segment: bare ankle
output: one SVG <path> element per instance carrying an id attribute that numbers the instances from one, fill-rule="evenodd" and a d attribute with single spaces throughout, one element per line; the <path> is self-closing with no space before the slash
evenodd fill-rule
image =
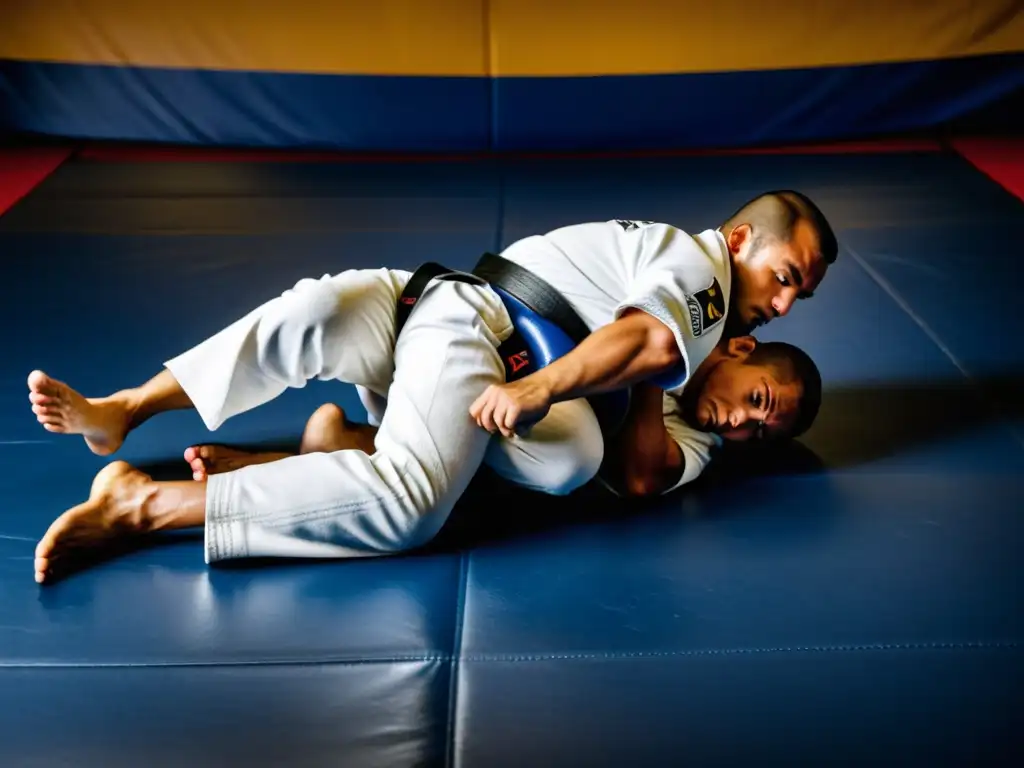
<path id="1" fill-rule="evenodd" d="M 160 482 L 150 481 L 140 490 L 142 501 L 140 505 L 140 531 L 150 532 L 165 531 L 202 526 L 205 520 L 205 498 L 206 482 L 187 481 L 181 482 Z"/>
<path id="2" fill-rule="evenodd" d="M 105 399 L 108 403 L 115 403 L 124 414 L 126 431 L 130 431 L 141 425 L 148 418 L 144 410 L 144 401 L 138 389 L 130 389 L 120 391 Z"/>
<path id="3" fill-rule="evenodd" d="M 157 529 L 161 518 L 161 508 L 166 506 L 166 500 L 161 498 L 162 494 L 158 483 L 149 480 L 137 489 L 137 494 L 136 514 L 131 516 L 130 524 L 136 533 L 147 533 Z"/>

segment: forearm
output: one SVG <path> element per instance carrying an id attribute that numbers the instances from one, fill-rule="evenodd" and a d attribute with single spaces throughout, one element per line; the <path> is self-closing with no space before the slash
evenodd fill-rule
<path id="1" fill-rule="evenodd" d="M 629 387 L 645 379 L 669 369 L 681 360 L 681 354 L 670 330 L 659 321 L 643 312 L 635 311 L 597 330 L 569 353 L 527 378 L 533 378 L 551 393 L 551 403 L 564 401 Z"/>
<path id="2" fill-rule="evenodd" d="M 676 484 L 684 468 L 684 458 L 681 450 L 665 428 L 662 406 L 663 391 L 659 388 L 640 383 L 633 388 L 631 406 L 626 420 L 613 442 L 604 470 L 628 496 L 648 496 L 662 493 Z"/>

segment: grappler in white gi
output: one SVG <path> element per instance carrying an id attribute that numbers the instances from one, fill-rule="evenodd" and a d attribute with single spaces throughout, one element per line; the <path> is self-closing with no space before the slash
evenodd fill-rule
<path id="1" fill-rule="evenodd" d="M 517 242 L 501 254 L 557 287 L 593 332 L 576 349 L 533 375 L 507 385 L 498 347 L 512 332 L 508 311 L 492 288 L 463 282 L 433 281 L 400 334 L 395 338 L 396 307 L 409 272 L 388 269 L 351 271 L 301 282 L 165 365 L 165 370 L 140 387 L 91 400 L 39 370 L 29 375 L 30 400 L 38 419 L 49 432 L 83 435 L 92 451 L 105 456 L 117 450 L 130 430 L 160 412 L 194 407 L 209 429 L 314 378 L 355 384 L 366 399 L 386 398 L 372 455 L 360 450 L 308 453 L 210 476 L 203 481 L 157 482 L 121 461 L 110 464 L 96 476 L 88 500 L 64 513 L 51 526 L 36 548 L 35 579 L 44 583 L 65 556 L 115 537 L 204 525 L 206 562 L 250 556 L 361 557 L 403 551 L 426 543 L 437 533 L 485 457 L 508 462 L 502 475 L 514 475 L 519 461 L 531 486 L 563 494 L 591 480 L 603 462 L 603 439 L 586 396 L 633 385 L 684 364 L 691 376 L 726 334 L 744 333 L 788 311 L 796 299 L 811 294 L 836 254 L 835 237 L 819 210 L 801 194 L 786 191 L 762 196 L 745 206 L 720 228 L 692 235 L 665 224 L 623 221 L 577 225 Z M 658 490 L 669 490 L 699 474 L 707 448 L 674 410 L 664 415 L 661 458 L 650 452 L 644 467 Z M 563 459 L 545 481 L 530 475 L 532 446 L 552 446 Z M 541 418 L 527 436 L 501 441 L 501 450 L 488 452 L 495 432 L 511 434 L 518 424 Z"/>

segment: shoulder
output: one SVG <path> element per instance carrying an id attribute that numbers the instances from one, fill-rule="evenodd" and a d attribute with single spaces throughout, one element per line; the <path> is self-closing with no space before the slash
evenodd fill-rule
<path id="1" fill-rule="evenodd" d="M 663 418 L 667 433 L 680 449 L 684 459 L 683 473 L 672 490 L 696 480 L 711 462 L 723 443 L 722 439 L 717 435 L 699 430 L 691 426 L 684 420 L 678 399 L 666 393 L 663 397 Z"/>
<path id="2" fill-rule="evenodd" d="M 695 287 L 707 287 L 715 279 L 722 280 L 729 272 L 728 252 L 724 238 L 718 230 L 707 230 L 694 234 L 668 224 L 657 224 L 651 226 L 645 237 L 645 250 L 649 258 L 666 267 L 672 265 L 689 273 L 692 277 Z"/>

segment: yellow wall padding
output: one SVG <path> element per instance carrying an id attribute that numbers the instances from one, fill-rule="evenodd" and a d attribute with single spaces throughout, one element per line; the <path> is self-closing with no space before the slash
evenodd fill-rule
<path id="1" fill-rule="evenodd" d="M 543 76 L 684 73 L 795 68 L 937 59 L 1024 50 L 1024 4 L 1019 0 L 719 0 L 375 0 L 324 2 L 320 0 L 182 0 L 151 5 L 141 0 L 7 0 L 0 24 L 0 58 L 81 63 L 330 74 L 497 76 Z"/>

